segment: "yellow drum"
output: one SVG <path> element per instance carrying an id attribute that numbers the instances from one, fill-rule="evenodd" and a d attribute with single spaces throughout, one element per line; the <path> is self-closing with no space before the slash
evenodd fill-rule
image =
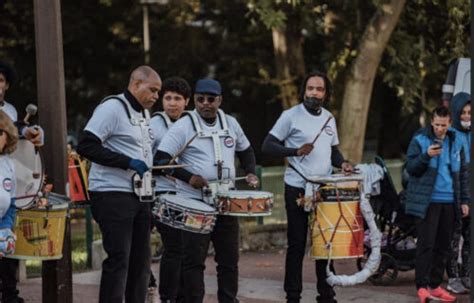
<path id="1" fill-rule="evenodd" d="M 364 238 L 364 230 L 363 219 L 360 208 L 360 180 L 354 176 L 333 175 L 329 178 L 317 181 L 324 184 L 319 189 L 316 195 L 317 199 L 315 206 L 315 213 L 312 225 L 312 245 L 311 254 L 314 259 L 334 259 L 357 258 L 364 256 L 363 242 Z"/>
<path id="2" fill-rule="evenodd" d="M 61 259 L 64 239 L 65 227 L 69 201 L 67 197 L 51 193 L 48 199 L 48 207 L 37 208 L 26 210 L 18 210 L 15 226 L 15 233 L 17 237 L 15 253 L 8 258 L 22 259 L 49 260 Z"/>

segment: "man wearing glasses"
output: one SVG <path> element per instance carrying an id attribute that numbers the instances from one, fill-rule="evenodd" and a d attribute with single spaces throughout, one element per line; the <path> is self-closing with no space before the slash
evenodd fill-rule
<path id="1" fill-rule="evenodd" d="M 226 114 L 219 108 L 222 102 L 222 90 L 219 82 L 212 79 L 202 79 L 196 82 L 194 98 L 195 111 L 190 112 L 189 116 L 179 120 L 171 127 L 162 140 L 155 156 L 155 164 L 167 163 L 174 156 L 179 155 L 179 163 L 191 165 L 185 169 L 178 169 L 171 173 L 178 181 L 178 189 L 179 195 L 192 199 L 204 201 L 206 197 L 205 188 L 220 181 L 227 182 L 229 189 L 234 185 L 235 173 L 234 158 L 236 154 L 246 174 L 246 181 L 252 186 L 258 186 L 258 179 L 255 174 L 255 157 L 254 152 L 242 129 L 235 118 Z M 215 249 L 215 260 L 217 264 L 218 288 L 218 299 L 220 303 L 237 302 L 238 277 L 239 239 L 239 227 L 237 217 L 219 215 L 212 233 L 206 235 L 187 233 L 184 267 L 184 292 L 186 296 L 186 302 L 203 302 L 204 294 L 204 278 L 205 261 L 210 241 L 212 241 Z M 179 154 L 184 147 L 183 153 Z"/>

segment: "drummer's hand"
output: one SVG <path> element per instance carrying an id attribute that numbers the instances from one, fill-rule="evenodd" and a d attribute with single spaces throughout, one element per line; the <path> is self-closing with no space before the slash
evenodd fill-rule
<path id="1" fill-rule="evenodd" d="M 149 168 L 145 162 L 139 159 L 131 159 L 129 163 L 129 164 L 128 168 L 133 170 L 136 171 L 138 175 L 142 178 L 143 178 L 144 173 L 149 170 Z"/>
<path id="2" fill-rule="evenodd" d="M 246 181 L 248 184 L 250 186 L 256 189 L 259 184 L 259 180 L 257 176 L 254 174 L 250 173 L 246 175 Z"/>
<path id="3" fill-rule="evenodd" d="M 33 127 L 26 127 L 26 128 L 23 133 L 25 138 L 36 146 L 39 147 L 43 145 L 43 133 L 39 128 Z"/>
<path id="4" fill-rule="evenodd" d="M 351 174 L 354 170 L 354 169 L 351 163 L 350 163 L 346 161 L 345 161 L 341 164 L 341 168 L 344 174 L 346 175 Z"/>
<path id="5" fill-rule="evenodd" d="M 198 189 L 209 186 L 207 180 L 202 177 L 203 176 L 197 175 L 193 175 L 190 179 L 188 183 L 194 188 Z"/>
<path id="6" fill-rule="evenodd" d="M 303 156 L 307 155 L 312 151 L 314 147 L 313 144 L 309 143 L 305 143 L 307 144 L 304 144 L 300 147 L 298 148 L 297 152 L 297 156 Z"/>

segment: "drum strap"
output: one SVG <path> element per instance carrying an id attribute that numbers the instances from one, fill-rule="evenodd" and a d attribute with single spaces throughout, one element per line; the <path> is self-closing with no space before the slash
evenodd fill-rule
<path id="1" fill-rule="evenodd" d="M 101 101 L 101 104 L 109 100 L 114 99 L 119 101 L 123 106 L 130 121 L 133 126 L 140 126 L 141 136 L 145 143 L 149 136 L 150 128 L 149 129 L 150 121 L 150 112 L 146 109 L 142 110 L 141 113 L 142 117 L 137 117 L 132 114 L 133 110 L 132 107 L 126 98 L 122 98 L 117 95 L 107 97 Z M 144 157 L 147 158 L 148 156 L 148 150 L 143 146 L 142 146 Z"/>
<path id="2" fill-rule="evenodd" d="M 197 133 L 199 138 L 211 138 L 213 142 L 214 154 L 215 160 L 215 164 L 217 168 L 217 173 L 218 179 L 222 179 L 222 169 L 223 159 L 222 161 L 221 137 L 226 137 L 230 135 L 225 114 L 221 109 L 218 109 L 218 118 L 221 129 L 213 131 L 203 131 L 201 123 L 195 111 L 190 112 L 189 116 Z"/>

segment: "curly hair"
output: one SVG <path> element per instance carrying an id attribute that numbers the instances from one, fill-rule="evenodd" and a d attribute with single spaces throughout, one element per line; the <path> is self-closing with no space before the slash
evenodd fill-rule
<path id="1" fill-rule="evenodd" d="M 0 152 L 0 154 L 10 154 L 16 149 L 18 140 L 19 139 L 18 132 L 18 131 L 13 122 L 6 113 L 2 110 L 0 110 L 0 129 L 4 131 L 7 135 L 7 141 L 3 151 Z"/>
<path id="2" fill-rule="evenodd" d="M 191 88 L 189 84 L 184 78 L 178 77 L 172 77 L 165 79 L 163 82 L 162 88 L 160 94 L 162 98 L 167 91 L 178 93 L 181 95 L 186 99 L 190 98 L 191 94 Z"/>

